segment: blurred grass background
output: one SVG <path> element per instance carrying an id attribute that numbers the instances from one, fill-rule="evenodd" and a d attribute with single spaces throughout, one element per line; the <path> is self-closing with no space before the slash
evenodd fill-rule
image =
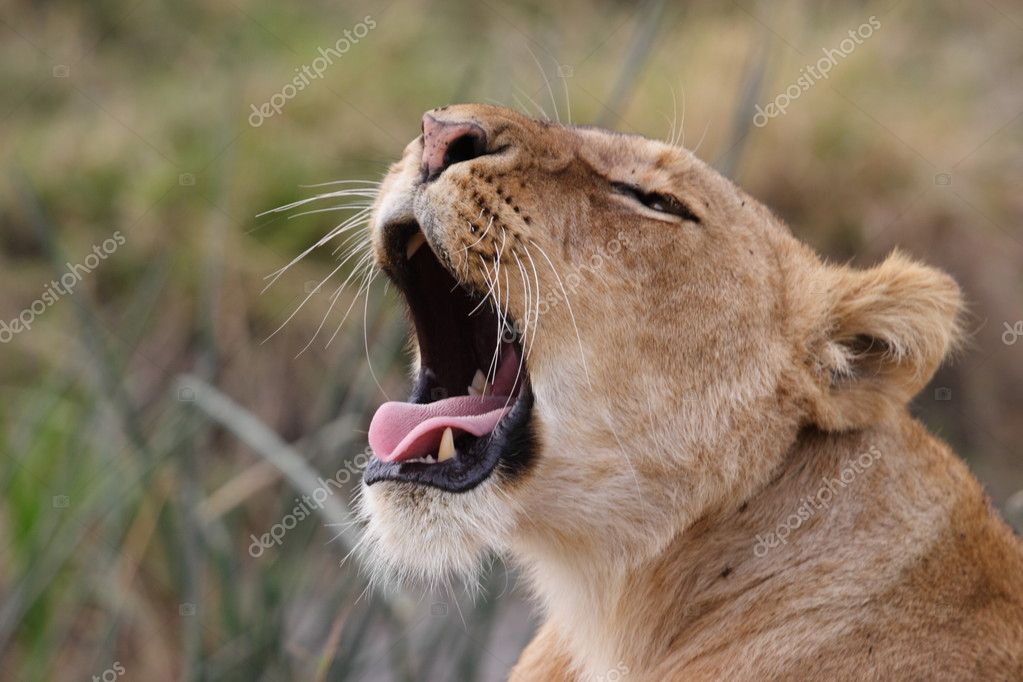
<path id="1" fill-rule="evenodd" d="M 263 294 L 264 280 L 350 213 L 255 215 L 321 190 L 301 186 L 344 179 L 377 180 L 418 130 L 422 111 L 456 101 L 491 101 L 640 133 L 667 139 L 673 119 L 682 122 L 685 143 L 775 209 L 799 236 L 836 260 L 870 265 L 896 245 L 955 274 L 970 300 L 972 343 L 916 400 L 912 409 L 966 458 L 1010 523 L 1023 527 L 1023 296 L 1023 9 L 1008 0 L 848 2 L 425 1 L 276 3 L 264 0 L 7 1 L 0 17 L 0 321 L 13 321 L 58 278 L 118 231 L 125 243 L 0 348 L 0 678 L 7 680 L 171 679 L 501 680 L 535 627 L 514 577 L 497 561 L 475 603 L 460 591 L 397 595 L 367 593 L 357 565 L 342 561 L 358 531 L 343 524 L 372 411 L 384 397 L 405 392 L 404 324 L 393 294 L 377 281 L 328 347 L 325 333 L 300 355 L 329 309 L 331 286 L 317 292 L 278 334 L 270 335 L 337 264 L 329 247 L 312 253 Z M 765 105 L 872 15 L 881 27 L 766 127 L 752 126 L 753 105 Z M 249 125 L 251 112 L 368 15 L 376 26 L 261 126 Z M 314 480 L 339 474 L 350 483 L 320 512 L 289 529 L 282 542 L 253 557 L 249 545 L 289 513 Z M 331 334 L 357 291 L 353 286 L 326 320 Z"/>

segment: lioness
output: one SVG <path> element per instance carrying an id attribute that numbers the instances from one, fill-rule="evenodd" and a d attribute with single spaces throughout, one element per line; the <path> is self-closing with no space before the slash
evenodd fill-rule
<path id="1" fill-rule="evenodd" d="M 380 576 L 432 580 L 474 572 L 486 552 L 499 552 L 521 567 L 547 619 L 511 673 L 511 680 L 648 680 L 1023 679 L 1023 546 L 996 515 L 964 463 L 909 415 L 906 406 L 958 340 L 962 297 L 952 278 L 897 253 L 868 271 L 826 264 L 764 207 L 684 149 L 633 135 L 539 121 L 493 105 L 458 105 L 433 110 L 380 187 L 370 222 L 375 260 L 407 299 L 418 348 L 412 397 L 380 406 L 368 433 L 375 456 L 365 473 L 361 497 L 370 563 Z"/>

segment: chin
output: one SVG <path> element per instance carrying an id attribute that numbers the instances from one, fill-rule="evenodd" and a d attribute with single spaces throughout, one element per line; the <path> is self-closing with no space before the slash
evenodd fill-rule
<path id="1" fill-rule="evenodd" d="M 481 567 L 489 554 L 503 552 L 513 531 L 515 515 L 513 503 L 502 490 L 499 480 L 486 480 L 467 492 L 452 494 L 432 486 L 409 482 L 381 481 L 373 485 L 364 484 L 359 501 L 359 514 L 366 525 L 360 551 L 364 565 L 368 566 L 374 583 L 383 588 L 408 584 L 426 584 L 432 586 L 448 583 L 453 579 L 464 580 L 470 587 L 477 584 Z"/>

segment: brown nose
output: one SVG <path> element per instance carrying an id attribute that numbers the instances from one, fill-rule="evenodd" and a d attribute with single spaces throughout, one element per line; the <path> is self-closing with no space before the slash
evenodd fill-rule
<path id="1" fill-rule="evenodd" d="M 485 154 L 486 136 L 484 130 L 478 125 L 472 122 L 450 121 L 439 121 L 428 113 L 423 116 L 423 139 L 424 147 L 422 159 L 422 173 L 423 181 L 430 181 L 438 176 L 451 165 L 476 158 Z"/>

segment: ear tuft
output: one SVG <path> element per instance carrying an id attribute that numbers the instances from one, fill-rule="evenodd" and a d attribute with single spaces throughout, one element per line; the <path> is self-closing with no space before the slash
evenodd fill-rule
<path id="1" fill-rule="evenodd" d="M 957 284 L 945 273 L 915 262 L 895 251 L 881 264 L 868 270 L 848 268 L 827 268 L 823 273 L 829 298 L 822 338 L 818 338 L 815 351 L 820 393 L 814 403 L 814 421 L 825 430 L 843 430 L 860 427 L 884 418 L 891 410 L 903 407 L 930 379 L 943 359 L 961 340 L 962 295 Z"/>

